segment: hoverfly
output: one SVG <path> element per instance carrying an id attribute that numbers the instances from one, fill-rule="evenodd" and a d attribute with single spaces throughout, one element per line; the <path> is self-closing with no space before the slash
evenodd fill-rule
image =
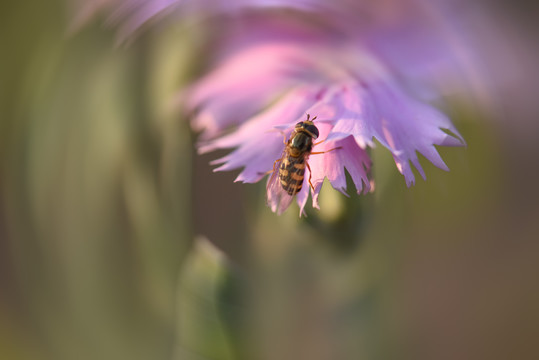
<path id="1" fill-rule="evenodd" d="M 268 205 L 275 211 L 282 213 L 290 204 L 295 195 L 301 191 L 304 180 L 305 167 L 309 168 L 309 176 L 308 181 L 310 186 L 314 191 L 314 187 L 311 182 L 311 171 L 308 161 L 309 156 L 315 154 L 322 154 L 326 152 L 338 149 L 338 148 L 331 149 L 323 152 L 312 152 L 313 146 L 320 143 L 312 143 L 319 137 L 319 130 L 313 123 L 316 118 L 316 116 L 311 119 L 309 114 L 307 114 L 307 119 L 297 123 L 288 140 L 284 139 L 285 148 L 280 158 L 274 162 L 272 173 L 267 185 Z"/>

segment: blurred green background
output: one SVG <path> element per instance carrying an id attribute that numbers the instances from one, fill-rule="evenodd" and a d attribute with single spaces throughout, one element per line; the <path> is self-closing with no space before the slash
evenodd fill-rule
<path id="1" fill-rule="evenodd" d="M 539 359 L 539 227 L 537 143 L 519 138 L 538 129 L 512 112 L 512 124 L 495 121 L 488 110 L 451 98 L 448 110 L 469 147 L 439 149 L 451 170 L 448 174 L 423 161 L 428 178 L 408 190 L 389 153 L 380 146 L 372 152 L 377 190 L 372 194 L 348 199 L 326 186 L 320 197 L 322 211 L 308 210 L 308 219 L 298 219 L 295 207 L 279 218 L 264 205 L 264 184 L 246 185 L 234 183 L 235 173 L 213 173 L 207 163 L 219 155 L 196 156 L 188 123 L 171 105 L 178 89 L 195 75 L 200 62 L 200 36 L 177 24 L 149 28 L 129 43 L 118 46 L 115 32 L 98 19 L 80 30 L 69 34 L 69 13 L 63 2 L 4 3 L 0 5 L 0 294 L 0 359 L 426 359 Z"/>

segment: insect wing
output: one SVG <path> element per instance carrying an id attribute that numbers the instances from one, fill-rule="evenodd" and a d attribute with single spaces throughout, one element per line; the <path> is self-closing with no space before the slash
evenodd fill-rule
<path id="1" fill-rule="evenodd" d="M 283 158 L 287 157 L 286 150 L 280 159 L 275 163 L 274 170 L 269 179 L 267 185 L 267 204 L 272 210 L 278 214 L 282 214 L 290 205 L 295 195 L 291 195 L 285 190 L 284 190 L 281 184 L 281 180 L 279 175 L 279 171 Z"/>

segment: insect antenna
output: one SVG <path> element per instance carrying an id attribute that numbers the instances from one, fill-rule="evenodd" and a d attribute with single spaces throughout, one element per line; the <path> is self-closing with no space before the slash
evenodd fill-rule
<path id="1" fill-rule="evenodd" d="M 307 121 L 314 121 L 317 117 L 318 116 L 314 116 L 311 120 L 310 118 L 310 114 L 307 113 L 306 116 L 307 114 Z"/>

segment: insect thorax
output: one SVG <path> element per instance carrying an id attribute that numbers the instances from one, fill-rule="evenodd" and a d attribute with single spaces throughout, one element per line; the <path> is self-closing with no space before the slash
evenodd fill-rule
<path id="1" fill-rule="evenodd" d="M 303 154 L 311 152 L 313 144 L 312 141 L 312 137 L 306 133 L 300 131 L 291 138 L 289 145 L 290 146 L 289 150 L 290 156 L 297 157 Z"/>

